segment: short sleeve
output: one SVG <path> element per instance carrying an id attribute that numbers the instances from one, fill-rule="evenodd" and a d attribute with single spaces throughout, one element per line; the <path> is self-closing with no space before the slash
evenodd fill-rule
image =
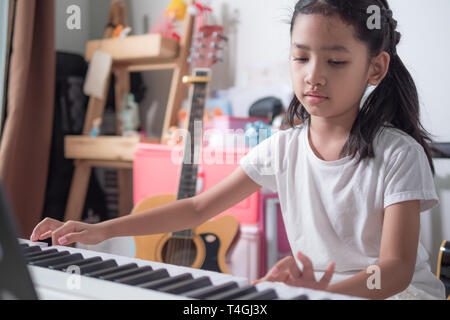
<path id="1" fill-rule="evenodd" d="M 278 132 L 264 140 L 250 150 L 245 156 L 241 158 L 240 163 L 241 166 L 248 176 L 258 184 L 269 189 L 273 192 L 277 192 L 276 173 L 276 161 L 277 157 L 279 132 Z"/>
<path id="2" fill-rule="evenodd" d="M 411 200 L 420 200 L 420 212 L 428 210 L 432 208 L 439 203 L 435 188 L 434 180 L 427 156 L 422 148 L 412 146 L 408 146 L 394 154 L 387 165 L 384 180 L 385 184 L 384 193 L 384 208 L 395 203 Z"/>

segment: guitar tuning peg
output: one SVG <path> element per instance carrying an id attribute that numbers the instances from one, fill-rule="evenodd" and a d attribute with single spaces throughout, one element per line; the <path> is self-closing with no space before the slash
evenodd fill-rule
<path id="1" fill-rule="evenodd" d="M 228 37 L 225 36 L 217 32 L 214 32 L 213 35 L 214 38 L 222 40 L 226 42 L 228 41 Z"/>
<path id="2" fill-rule="evenodd" d="M 213 42 L 210 44 L 210 47 L 213 49 L 221 50 L 224 49 L 217 44 L 218 43 Z"/>
<path id="3" fill-rule="evenodd" d="M 192 45 L 190 50 L 193 51 L 195 51 L 197 49 L 205 48 L 205 44 L 203 43 L 198 43 L 193 45 Z"/>
<path id="4" fill-rule="evenodd" d="M 209 53 L 208 55 L 208 59 L 213 60 L 216 62 L 224 62 L 224 58 L 221 56 L 216 55 L 212 53 Z"/>
<path id="5" fill-rule="evenodd" d="M 204 57 L 199 53 L 192 52 L 190 56 L 187 56 L 189 57 L 185 60 L 189 63 L 192 63 L 194 59 L 201 59 Z"/>

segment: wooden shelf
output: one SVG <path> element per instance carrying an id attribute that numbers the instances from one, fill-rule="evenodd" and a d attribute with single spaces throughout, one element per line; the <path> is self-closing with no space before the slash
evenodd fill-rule
<path id="1" fill-rule="evenodd" d="M 188 74 L 190 65 L 187 59 L 191 48 L 195 19 L 194 15 L 186 14 L 182 35 L 180 41 L 157 34 L 150 34 L 129 36 L 125 38 L 108 38 L 90 41 L 86 43 L 85 58 L 87 62 L 91 61 L 96 50 L 101 50 L 111 55 L 112 59 L 112 64 L 105 84 L 102 98 L 90 96 L 83 129 L 82 136 L 65 136 L 65 158 L 74 159 L 75 169 L 73 176 L 64 219 L 79 221 L 81 218 L 91 173 L 93 167 L 104 167 L 117 168 L 119 191 L 119 215 L 129 214 L 133 206 L 130 195 L 133 159 L 138 143 L 142 142 L 161 143 L 170 127 L 178 124 L 177 114 L 181 107 L 187 87 L 182 83 L 182 77 Z M 119 114 L 124 95 L 130 93 L 130 72 L 173 69 L 168 100 L 161 138 L 152 138 L 126 137 L 120 136 L 120 129 L 115 133 L 119 136 L 102 136 L 95 138 L 90 137 L 94 119 L 103 117 L 104 110 L 110 85 L 111 75 L 114 75 L 114 80 L 116 114 Z M 120 119 L 116 116 L 116 128 L 120 128 Z M 194 5 L 194 0 L 189 0 L 189 5 Z"/>
<path id="2" fill-rule="evenodd" d="M 129 36 L 125 38 L 118 38 L 97 40 L 87 41 L 85 56 L 86 61 L 90 61 L 95 51 L 100 49 L 112 56 L 113 62 L 115 64 L 126 65 L 130 64 L 134 65 L 138 64 L 157 63 L 161 61 L 165 61 L 169 62 L 178 56 L 179 45 L 177 39 L 164 37 L 158 34 L 148 34 L 142 35 Z"/>
<path id="3" fill-rule="evenodd" d="M 108 161 L 121 161 L 132 162 L 133 160 L 137 145 L 140 141 L 139 137 L 106 136 L 101 136 L 96 138 L 92 138 L 88 136 L 73 136 L 67 135 L 65 138 L 65 157 L 69 159 L 82 159 Z"/>

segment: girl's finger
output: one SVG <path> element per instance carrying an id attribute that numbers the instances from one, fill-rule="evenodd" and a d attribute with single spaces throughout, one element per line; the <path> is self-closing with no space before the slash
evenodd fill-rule
<path id="1" fill-rule="evenodd" d="M 292 256 L 288 256 L 283 258 L 276 263 L 269 273 L 273 271 L 272 270 L 283 271 L 285 270 L 287 265 L 291 259 L 292 258 L 293 258 Z"/>
<path id="2" fill-rule="evenodd" d="M 58 239 L 58 243 L 62 245 L 67 245 L 76 242 L 80 242 L 80 241 L 83 237 L 84 234 L 85 236 L 85 231 L 81 231 L 83 232 L 75 232 L 66 234 Z"/>
<path id="3" fill-rule="evenodd" d="M 63 245 L 59 241 L 60 238 L 70 233 L 81 231 L 77 229 L 77 223 L 73 221 L 69 221 L 64 224 L 64 225 L 57 229 L 52 233 L 52 244 L 55 245 Z"/>
<path id="4" fill-rule="evenodd" d="M 277 282 L 285 282 L 289 277 L 289 273 L 285 271 L 283 272 L 272 273 L 267 276 L 266 281 Z"/>
<path id="5" fill-rule="evenodd" d="M 293 279 L 297 279 L 302 278 L 303 274 L 303 273 L 299 268 L 294 258 L 291 260 L 293 260 L 292 263 L 289 264 L 288 269 L 289 267 L 289 272 L 291 276 Z"/>
<path id="6" fill-rule="evenodd" d="M 324 274 L 319 282 L 320 283 L 323 285 L 327 286 L 331 280 L 332 277 L 334 272 L 335 264 L 336 263 L 332 262 L 327 266 L 327 268 Z"/>
<path id="7" fill-rule="evenodd" d="M 50 237 L 53 231 L 51 230 L 50 230 L 46 232 L 42 234 L 41 234 L 37 240 L 42 240 L 46 239 Z"/>
<path id="8" fill-rule="evenodd" d="M 49 231 L 52 231 L 59 227 L 63 225 L 63 223 L 54 219 L 50 218 L 46 218 L 40 222 L 34 229 L 30 237 L 31 242 L 32 241 L 37 241 L 40 237 L 42 235 Z"/>
<path id="9" fill-rule="evenodd" d="M 294 257 L 292 256 L 288 256 L 279 261 L 276 265 L 277 269 L 281 272 L 287 271 L 287 272 L 291 273 L 292 277 L 296 278 L 301 277 L 301 271 L 298 267 Z"/>
<path id="10" fill-rule="evenodd" d="M 303 265 L 302 275 L 306 278 L 311 279 L 315 279 L 313 267 L 313 265 L 310 259 L 305 255 L 303 255 L 299 250 L 297 253 L 297 256 L 300 261 Z"/>

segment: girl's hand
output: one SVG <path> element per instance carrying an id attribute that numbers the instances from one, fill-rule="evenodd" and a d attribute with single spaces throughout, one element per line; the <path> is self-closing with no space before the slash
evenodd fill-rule
<path id="1" fill-rule="evenodd" d="M 68 221 L 64 223 L 51 218 L 44 218 L 34 229 L 30 238 L 31 241 L 43 240 L 52 237 L 52 245 L 67 245 L 75 242 L 79 242 L 85 244 L 96 244 L 103 241 L 107 238 L 103 227 L 99 224 L 89 224 L 76 221 Z"/>
<path id="2" fill-rule="evenodd" d="M 298 250 L 297 256 L 303 265 L 303 271 L 299 270 L 296 262 L 293 256 L 286 257 L 276 263 L 274 267 L 262 278 L 254 281 L 253 285 L 263 281 L 282 282 L 288 285 L 309 288 L 319 290 L 326 290 L 334 272 L 335 263 L 331 262 L 328 266 L 321 280 L 316 282 L 312 263 L 310 259 L 299 251 Z"/>

